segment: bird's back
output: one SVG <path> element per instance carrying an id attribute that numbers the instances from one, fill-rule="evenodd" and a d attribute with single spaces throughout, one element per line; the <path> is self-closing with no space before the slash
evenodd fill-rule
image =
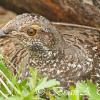
<path id="1" fill-rule="evenodd" d="M 81 26 L 77 26 L 79 27 L 72 25 L 74 26 L 66 25 L 68 24 L 53 23 L 63 36 L 64 39 L 69 46 L 65 46 L 70 48 L 68 49 L 69 51 L 65 53 L 68 53 L 71 52 L 73 56 L 76 52 L 78 56 L 78 57 L 74 59 L 74 60 L 78 58 L 79 60 L 83 61 L 84 65 L 86 63 L 87 66 L 88 64 L 86 71 L 89 71 L 90 74 L 87 74 L 85 77 L 88 79 L 88 76 L 87 75 L 89 75 L 89 78 L 93 80 L 95 82 L 99 83 L 100 86 L 100 31 L 98 28 L 97 31 L 94 27 L 93 29 L 84 27 L 83 29 Z M 89 66 L 90 61 L 91 63 Z M 83 57 L 82 55 L 83 52 Z M 65 54 L 67 55 L 69 54 Z M 85 75 L 85 73 L 83 74 Z M 76 49 L 77 48 L 79 49 Z"/>

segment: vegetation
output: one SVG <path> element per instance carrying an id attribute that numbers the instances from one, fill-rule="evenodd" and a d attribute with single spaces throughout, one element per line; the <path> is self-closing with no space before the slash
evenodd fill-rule
<path id="1" fill-rule="evenodd" d="M 18 80 L 18 77 L 13 75 L 10 70 L 6 67 L 2 59 L 2 55 L 0 55 L 0 100 L 83 100 L 83 98 L 88 98 L 90 100 L 100 100 L 100 93 L 97 92 L 96 85 L 95 85 L 89 81 L 83 82 L 85 81 L 78 82 L 76 85 L 76 87 L 72 86 L 69 89 L 69 91 L 64 90 L 60 87 L 60 83 L 54 79 L 48 80 L 48 78 L 46 77 L 42 78 L 38 75 L 37 71 L 30 68 L 30 71 L 31 77 L 27 77 L 26 79 L 22 80 L 23 81 Z"/>

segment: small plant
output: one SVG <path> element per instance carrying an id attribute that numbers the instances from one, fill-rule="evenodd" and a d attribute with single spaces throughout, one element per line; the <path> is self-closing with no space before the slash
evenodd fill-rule
<path id="1" fill-rule="evenodd" d="M 18 80 L 18 77 L 13 75 L 10 70 L 6 67 L 2 59 L 2 55 L 0 55 L 0 100 L 83 100 L 83 98 L 88 98 L 88 100 L 100 100 L 100 93 L 97 92 L 96 85 L 95 85 L 89 81 L 86 82 L 82 81 L 77 83 L 76 86 L 77 87 L 71 86 L 69 90 L 69 91 L 64 90 L 60 87 L 60 83 L 54 79 L 48 80 L 48 78 L 46 77 L 42 78 L 38 75 L 37 71 L 31 68 L 30 69 L 30 76 L 32 77 L 26 77 L 28 78 L 21 80 L 23 81 Z"/>

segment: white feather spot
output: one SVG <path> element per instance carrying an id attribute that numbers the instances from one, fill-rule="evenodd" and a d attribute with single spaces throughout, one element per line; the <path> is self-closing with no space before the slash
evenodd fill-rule
<path id="1" fill-rule="evenodd" d="M 95 51 L 97 49 L 98 48 L 96 47 L 98 46 L 94 47 L 91 49 Z"/>
<path id="2" fill-rule="evenodd" d="M 76 66 L 79 68 L 81 68 L 81 65 L 79 64 Z"/>
<path id="3" fill-rule="evenodd" d="M 90 58 L 86 59 L 91 62 L 94 60 Z"/>

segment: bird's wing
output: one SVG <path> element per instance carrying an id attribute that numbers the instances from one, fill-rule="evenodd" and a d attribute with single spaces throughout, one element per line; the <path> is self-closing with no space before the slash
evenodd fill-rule
<path id="1" fill-rule="evenodd" d="M 57 23 L 53 23 L 54 26 L 55 24 L 55 27 L 59 30 L 63 37 L 65 41 L 69 41 L 69 43 L 67 44 L 73 43 L 71 44 L 79 47 L 83 47 L 83 48 L 87 53 L 88 51 L 90 55 L 88 56 L 91 56 L 93 60 L 92 65 L 93 65 L 92 68 L 91 78 L 95 81 L 96 80 L 100 85 L 100 29 L 91 27 L 84 26 L 80 25 L 70 24 Z"/>

